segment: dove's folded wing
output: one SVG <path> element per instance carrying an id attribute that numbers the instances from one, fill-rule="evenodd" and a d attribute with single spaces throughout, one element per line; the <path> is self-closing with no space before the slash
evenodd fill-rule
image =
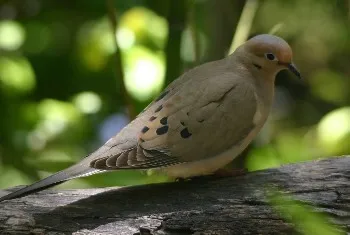
<path id="1" fill-rule="evenodd" d="M 227 73 L 214 76 L 204 77 L 205 82 L 199 82 L 195 79 L 189 79 L 181 83 L 182 88 L 187 85 L 193 89 L 177 89 L 178 87 L 168 87 L 163 95 L 150 106 L 121 132 L 104 146 L 105 151 L 92 157 L 90 166 L 97 169 L 103 170 L 126 169 L 142 169 L 164 167 L 180 163 L 189 162 L 211 157 L 224 151 L 236 144 L 254 127 L 253 120 L 256 110 L 256 100 L 251 85 L 232 73 Z M 241 89 L 238 95 L 236 89 Z M 240 123 L 237 127 L 236 123 Z"/>

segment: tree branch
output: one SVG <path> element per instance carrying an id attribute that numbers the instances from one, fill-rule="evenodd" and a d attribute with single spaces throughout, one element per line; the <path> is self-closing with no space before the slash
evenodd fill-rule
<path id="1" fill-rule="evenodd" d="M 184 31 L 187 20 L 186 17 L 187 11 L 187 7 L 186 0 L 179 0 L 175 1 L 169 1 L 169 11 L 166 18 L 167 20 L 169 31 L 167 42 L 165 47 L 166 59 L 166 66 L 165 85 L 168 85 L 179 76 L 181 75 L 182 71 L 182 63 L 180 53 L 182 32 Z"/>
<path id="2" fill-rule="evenodd" d="M 291 221 L 283 219 L 280 212 L 289 207 L 290 203 L 278 204 L 278 211 L 270 203 L 268 189 L 277 187 L 282 194 L 293 198 L 311 205 L 315 214 L 323 213 L 339 229 L 349 232 L 350 224 L 350 157 L 344 157 L 284 166 L 280 168 L 250 173 L 244 176 L 220 179 L 206 178 L 185 182 L 147 185 L 118 188 L 73 190 L 48 190 L 16 200 L 6 201 L 0 204 L 0 234 L 7 234 L 221 234 L 298 234 L 299 232 Z"/>
<path id="3" fill-rule="evenodd" d="M 125 84 L 124 79 L 124 72 L 122 62 L 122 58 L 120 49 L 116 38 L 117 22 L 117 18 L 114 6 L 112 0 L 106 0 L 106 4 L 111 28 L 111 32 L 113 36 L 113 41 L 116 49 L 114 54 L 115 66 L 116 64 L 115 71 L 115 76 L 118 83 L 120 83 L 120 90 L 121 96 L 127 108 L 128 112 L 129 121 L 133 120 L 136 116 L 137 115 L 133 102 L 132 98 L 128 95 Z"/>

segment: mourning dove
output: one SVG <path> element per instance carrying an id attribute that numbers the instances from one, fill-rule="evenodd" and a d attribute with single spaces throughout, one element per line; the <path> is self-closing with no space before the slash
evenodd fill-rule
<path id="1" fill-rule="evenodd" d="M 274 96 L 274 82 L 277 73 L 284 69 L 288 69 L 301 79 L 300 74 L 292 62 L 292 51 L 288 43 L 279 37 L 265 34 L 253 37 L 239 47 L 227 58 L 198 66 L 187 72 L 173 82 L 141 113 L 129 124 L 97 150 L 86 157 L 78 163 L 66 169 L 33 184 L 0 198 L 0 201 L 16 198 L 62 183 L 68 180 L 107 171 L 123 169 L 146 169 L 155 168 L 162 171 L 175 178 L 185 178 L 210 174 L 228 164 L 247 147 L 263 126 L 268 116 Z"/>

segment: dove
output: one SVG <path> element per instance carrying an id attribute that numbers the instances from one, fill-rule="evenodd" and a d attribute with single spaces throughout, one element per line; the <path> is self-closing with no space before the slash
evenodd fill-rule
<path id="1" fill-rule="evenodd" d="M 221 60 L 206 63 L 191 69 L 175 80 L 129 124 L 97 150 L 84 158 L 76 164 L 68 168 L 23 188 L 1 197 L 0 201 L 17 198 L 37 192 L 72 179 L 115 170 L 126 169 L 156 169 L 165 173 L 171 178 L 187 178 L 211 174 L 228 164 L 248 146 L 259 132 L 268 118 L 274 95 L 274 83 L 277 73 L 286 68 L 300 78 L 300 73 L 292 61 L 292 49 L 284 39 L 273 35 L 263 34 L 251 38 L 236 49 L 232 54 Z"/>

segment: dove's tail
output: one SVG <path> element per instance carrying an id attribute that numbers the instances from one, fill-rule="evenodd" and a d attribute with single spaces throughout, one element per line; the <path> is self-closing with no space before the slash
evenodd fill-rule
<path id="1" fill-rule="evenodd" d="M 76 164 L 78 165 L 73 165 L 73 166 L 59 172 L 41 180 L 37 182 L 15 191 L 0 198 L 0 202 L 6 200 L 8 200 L 22 197 L 45 189 L 62 183 L 66 181 L 71 179 L 76 178 L 92 175 L 103 171 L 85 167 L 80 164 Z"/>

